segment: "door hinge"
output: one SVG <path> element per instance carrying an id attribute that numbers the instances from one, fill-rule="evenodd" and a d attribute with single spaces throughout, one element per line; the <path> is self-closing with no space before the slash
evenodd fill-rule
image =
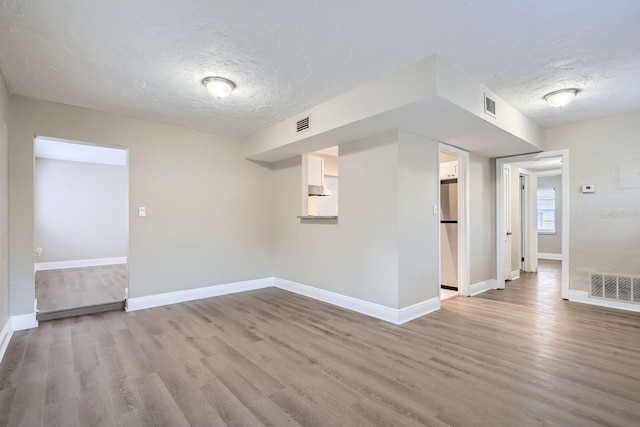
<path id="1" fill-rule="evenodd" d="M 523 190 L 525 189 L 525 185 L 523 184 L 521 187 L 522 191 Z"/>
<path id="2" fill-rule="evenodd" d="M 522 256 L 521 261 L 524 262 L 525 260 L 524 256 L 523 258 Z"/>

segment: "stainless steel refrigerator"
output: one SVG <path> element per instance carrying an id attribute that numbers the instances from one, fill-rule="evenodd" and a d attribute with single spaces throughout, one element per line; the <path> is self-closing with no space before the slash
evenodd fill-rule
<path id="1" fill-rule="evenodd" d="M 458 196 L 457 179 L 451 180 L 442 180 L 440 187 L 440 208 L 441 236 L 440 240 L 441 250 L 441 284 L 443 288 L 458 290 Z"/>

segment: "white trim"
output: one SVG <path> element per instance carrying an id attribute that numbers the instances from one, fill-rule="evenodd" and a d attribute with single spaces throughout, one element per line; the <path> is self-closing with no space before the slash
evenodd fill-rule
<path id="1" fill-rule="evenodd" d="M 562 261 L 562 254 L 548 253 L 538 253 L 538 259 L 555 260 Z"/>
<path id="2" fill-rule="evenodd" d="M 588 292 L 573 290 L 569 290 L 569 301 L 587 304 L 604 307 L 617 309 L 635 312 L 640 312 L 640 305 L 636 304 L 619 301 L 614 301 L 590 297 Z"/>
<path id="3" fill-rule="evenodd" d="M 397 310 L 389 307 L 325 290 L 283 279 L 275 278 L 274 285 L 276 287 L 285 290 L 334 305 L 390 322 L 397 323 Z"/>
<path id="4" fill-rule="evenodd" d="M 518 269 L 516 270 L 511 271 L 509 276 L 509 280 L 516 280 L 520 278 L 520 270 Z"/>
<path id="5" fill-rule="evenodd" d="M 496 279 L 491 279 L 473 284 L 470 287 L 470 295 L 475 296 L 488 290 L 497 289 L 497 283 L 498 283 Z"/>
<path id="6" fill-rule="evenodd" d="M 1 363 L 8 346 L 11 338 L 13 334 L 12 319 L 8 318 L 5 324 L 0 333 L 0 361 Z"/>
<path id="7" fill-rule="evenodd" d="M 440 302 L 438 297 L 434 298 L 400 309 L 396 309 L 356 298 L 321 289 L 295 282 L 275 277 L 274 286 L 281 289 L 298 294 L 343 308 L 396 324 L 401 324 L 436 310 L 440 309 Z"/>
<path id="8" fill-rule="evenodd" d="M 29 329 L 38 327 L 38 322 L 36 318 L 36 312 L 27 314 L 12 316 L 11 319 L 12 327 L 13 331 L 17 331 Z"/>
<path id="9" fill-rule="evenodd" d="M 59 269 L 77 268 L 84 267 L 98 266 L 122 264 L 127 264 L 127 257 L 110 257 L 112 258 L 89 259 L 64 261 L 35 263 L 35 271 L 39 271 Z"/>
<path id="10" fill-rule="evenodd" d="M 397 324 L 402 324 L 438 310 L 441 308 L 441 301 L 439 297 L 435 297 L 428 300 L 405 307 L 398 310 L 397 319 Z"/>
<path id="11" fill-rule="evenodd" d="M 236 293 L 265 288 L 273 286 L 273 277 L 230 283 L 198 288 L 152 295 L 127 299 L 125 309 L 127 312 L 174 304 L 189 301 Z"/>

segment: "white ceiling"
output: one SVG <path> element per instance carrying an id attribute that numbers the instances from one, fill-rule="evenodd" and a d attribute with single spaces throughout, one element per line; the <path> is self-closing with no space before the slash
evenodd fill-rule
<path id="1" fill-rule="evenodd" d="M 321 150 L 316 151 L 316 153 L 322 154 L 330 156 L 337 157 L 339 156 L 339 146 L 333 146 L 328 148 Z"/>
<path id="2" fill-rule="evenodd" d="M 123 148 L 118 148 L 98 146 L 77 142 L 51 138 L 41 137 L 36 137 L 34 143 L 34 157 L 39 158 L 70 161 L 88 163 L 112 165 L 125 166 L 127 163 L 127 150 Z"/>
<path id="3" fill-rule="evenodd" d="M 441 1 L 405 0 L 401 2 L 362 0 L 187 1 L 152 0 L 99 2 L 79 0 L 50 1 L 32 0 L 0 0 L 0 67 L 11 93 L 243 137 L 301 112 L 379 76 L 404 67 L 434 53 L 442 55 L 544 127 L 640 109 L 640 24 L 640 0 L 562 0 L 457 0 Z M 238 86 L 232 96 L 220 101 L 208 95 L 200 80 L 213 74 L 231 78 Z M 578 87 L 581 91 L 574 102 L 559 112 L 542 101 L 544 93 L 565 87 Z"/>
<path id="4" fill-rule="evenodd" d="M 561 156 L 557 157 L 549 157 L 526 161 L 522 162 L 518 162 L 512 163 L 509 165 L 516 167 L 528 170 L 532 172 L 559 171 L 561 171 L 562 167 L 562 157 Z"/>

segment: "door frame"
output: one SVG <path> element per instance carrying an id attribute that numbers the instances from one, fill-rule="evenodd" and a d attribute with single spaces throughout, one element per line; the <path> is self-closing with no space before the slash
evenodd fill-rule
<path id="1" fill-rule="evenodd" d="M 569 295 L 569 256 L 570 244 L 569 240 L 570 232 L 570 184 L 569 153 L 568 149 L 559 150 L 499 158 L 496 159 L 496 267 L 495 272 L 498 283 L 497 288 L 504 288 L 504 261 L 506 248 L 502 238 L 506 234 L 505 219 L 504 192 L 504 186 L 502 172 L 504 166 L 512 163 L 554 157 L 562 157 L 562 208 L 563 210 L 561 218 L 562 224 L 562 272 L 561 276 L 562 288 L 562 299 L 568 299 Z"/>
<path id="2" fill-rule="evenodd" d="M 458 295 L 466 296 L 470 296 L 470 240 L 469 236 L 470 224 L 469 198 L 470 174 L 470 153 L 464 150 L 439 142 L 439 153 L 442 152 L 456 156 L 458 159 L 458 231 L 458 257 L 457 261 L 458 273 Z M 438 287 L 440 296 L 441 271 L 440 226 L 438 232 L 439 257 L 438 262 Z M 438 185 L 438 205 L 440 204 L 440 185 Z M 438 184 L 440 183 L 439 168 L 438 170 Z"/>

